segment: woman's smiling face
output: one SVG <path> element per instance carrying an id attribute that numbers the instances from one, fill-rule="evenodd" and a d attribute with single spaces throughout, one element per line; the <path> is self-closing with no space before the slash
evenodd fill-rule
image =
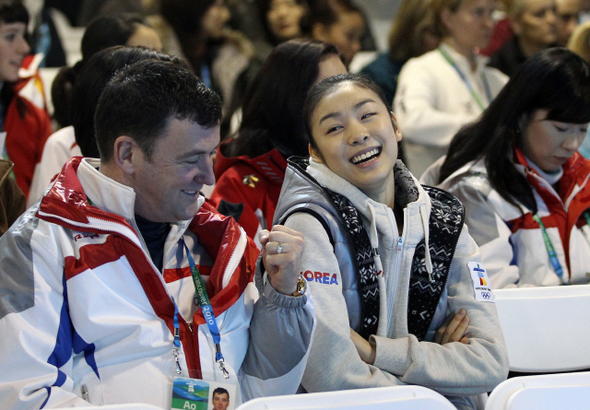
<path id="1" fill-rule="evenodd" d="M 375 92 L 346 80 L 337 85 L 335 89 L 321 98 L 312 113 L 310 127 L 316 147 L 311 153 L 315 161 L 323 163 L 333 172 L 357 187 L 368 196 L 376 200 L 375 195 L 383 190 L 387 184 L 393 185 L 393 168 L 397 158 L 397 143 L 402 137 L 396 125 L 393 115 Z"/>

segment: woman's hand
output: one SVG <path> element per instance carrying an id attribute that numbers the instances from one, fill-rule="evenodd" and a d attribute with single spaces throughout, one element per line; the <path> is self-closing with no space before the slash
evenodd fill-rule
<path id="1" fill-rule="evenodd" d="M 470 336 L 472 336 L 468 333 L 465 333 L 469 324 L 469 319 L 466 313 L 465 309 L 461 309 L 457 314 L 451 313 L 445 320 L 443 324 L 436 333 L 434 341 L 442 345 L 452 342 L 459 342 L 467 344 Z"/>
<path id="2" fill-rule="evenodd" d="M 373 364 L 375 359 L 375 345 L 371 344 L 356 332 L 352 329 L 350 329 L 351 338 L 356 347 L 360 357 L 365 363 L 369 364 Z"/>
<path id="3" fill-rule="evenodd" d="M 270 232 L 267 230 L 262 230 L 259 235 L 259 239 L 262 247 L 263 262 L 270 279 L 271 285 L 279 292 L 283 294 L 290 295 L 294 293 L 297 289 L 298 278 L 300 273 L 298 269 L 301 256 L 303 252 L 304 244 L 303 236 L 298 232 L 284 226 L 279 225 L 275 225 Z"/>

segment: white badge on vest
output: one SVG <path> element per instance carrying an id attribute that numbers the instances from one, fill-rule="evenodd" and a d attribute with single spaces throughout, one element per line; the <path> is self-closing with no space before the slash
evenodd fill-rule
<path id="1" fill-rule="evenodd" d="M 482 263 L 478 262 L 468 262 L 468 267 L 470 271 L 473 283 L 475 295 L 476 300 L 486 302 L 495 302 L 494 295 L 491 288 L 491 284 L 486 271 Z"/>

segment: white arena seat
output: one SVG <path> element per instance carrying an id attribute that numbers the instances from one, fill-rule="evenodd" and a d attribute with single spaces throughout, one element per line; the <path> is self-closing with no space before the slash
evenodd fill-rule
<path id="1" fill-rule="evenodd" d="M 83 407 L 84 410 L 165 410 L 162 408 L 154 405 L 138 403 L 132 403 L 128 404 L 119 404 L 111 405 L 97 406 Z"/>
<path id="2" fill-rule="evenodd" d="M 410 409 L 415 410 L 454 410 L 455 408 L 446 398 L 434 391 L 420 386 L 393 386 L 385 387 L 314 393 L 265 397 L 251 400 L 239 406 L 236 410 L 318 410 L 329 409 L 362 410 Z"/>
<path id="3" fill-rule="evenodd" d="M 538 373 L 560 372 L 590 369 L 590 285 L 563 285 L 565 286 L 499 289 L 494 291 L 498 313 L 508 350 L 511 371 L 519 372 Z"/>
<path id="4" fill-rule="evenodd" d="M 581 409 L 589 407 L 590 389 L 590 372 L 575 372 L 571 373 L 564 373 L 516 377 L 506 380 L 494 389 L 487 400 L 485 410 L 528 410 Z"/>

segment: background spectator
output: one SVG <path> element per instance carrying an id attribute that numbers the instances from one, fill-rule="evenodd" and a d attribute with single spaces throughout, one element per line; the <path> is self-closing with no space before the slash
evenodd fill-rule
<path id="1" fill-rule="evenodd" d="M 578 24 L 580 11 L 581 11 L 581 0 L 556 0 L 556 44 L 563 47 L 567 46 L 568 41 L 574 30 Z"/>
<path id="2" fill-rule="evenodd" d="M 4 144 L 0 144 L 0 150 L 3 156 L 14 163 L 13 173 L 19 187 L 27 196 L 29 190 L 35 167 L 41 156 L 44 144 L 51 131 L 51 124 L 47 112 L 37 106 L 27 97 L 30 88 L 36 89 L 36 76 L 20 81 L 19 76 L 19 70 L 30 48 L 26 40 L 26 30 L 29 19 L 28 12 L 20 0 L 0 0 L 0 80 L 1 84 L 0 97 L 0 122 L 6 135 Z"/>
<path id="3" fill-rule="evenodd" d="M 10 175 L 13 165 L 10 161 L 0 159 L 0 236 L 2 236 L 14 222 L 26 209 L 26 200 L 25 196 L 14 180 Z"/>
<path id="4" fill-rule="evenodd" d="M 557 40 L 556 29 L 556 11 L 555 0 L 504 0 L 505 9 L 514 35 L 503 45 L 501 49 L 491 56 L 490 65 L 499 69 L 508 76 L 512 75 L 518 66 L 535 53 L 554 44 Z"/>
<path id="5" fill-rule="evenodd" d="M 348 67 L 354 57 L 361 49 L 361 41 L 366 29 L 364 19 L 360 9 L 349 0 L 315 0 L 312 7 L 310 16 L 312 37 L 317 40 L 328 42 L 336 46 L 341 53 L 344 64 Z"/>
<path id="6" fill-rule="evenodd" d="M 381 87 L 389 101 L 393 104 L 393 100 L 397 86 L 398 75 L 404 63 L 411 58 L 419 56 L 438 47 L 441 37 L 435 32 L 434 27 L 432 4 L 432 0 L 403 0 L 392 23 L 388 39 L 388 52 L 380 54 L 376 60 L 362 69 L 360 73 L 369 77 Z"/>
<path id="7" fill-rule="evenodd" d="M 590 215 L 587 211 L 590 207 L 590 162 L 576 152 L 585 137 L 590 119 L 590 69 L 583 59 L 565 48 L 550 48 L 534 55 L 519 68 L 502 91 L 477 122 L 461 130 L 454 138 L 437 179 L 441 187 L 456 195 L 465 204 L 468 229 L 480 247 L 483 261 L 493 287 L 553 286 L 563 284 L 587 283 L 590 279 L 587 274 L 590 269 Z"/>
<path id="8" fill-rule="evenodd" d="M 286 159 L 293 155 L 308 155 L 308 143 L 305 137 L 301 113 L 306 94 L 313 84 L 329 76 L 347 72 L 334 45 L 314 40 L 299 40 L 295 39 L 281 44 L 275 48 L 251 84 L 244 99 L 242 123 L 235 137 L 220 145 L 215 165 L 216 185 L 211 199 L 222 213 L 231 214 L 244 228 L 249 237 L 256 239 L 258 231 L 270 227 L 287 165 Z"/>
<path id="9" fill-rule="evenodd" d="M 51 91 L 54 108 L 53 118 L 58 124 L 58 128 L 62 128 L 71 124 L 70 117 L 71 98 L 78 74 L 93 55 L 100 50 L 117 45 L 127 45 L 134 46 L 139 45 L 152 48 L 161 51 L 162 44 L 156 32 L 148 26 L 145 20 L 139 14 L 121 14 L 95 18 L 86 29 L 82 38 L 81 45 L 82 59 L 72 67 L 62 67 L 53 81 Z"/>
<path id="10" fill-rule="evenodd" d="M 435 0 L 433 3 L 435 31 L 441 35 L 441 44 L 437 49 L 410 60 L 402 67 L 394 100 L 394 111 L 405 138 L 404 146 L 407 165 L 412 173 L 418 176 L 440 157 L 444 155 L 453 136 L 462 126 L 476 119 L 495 97 L 507 80 L 506 76 L 497 70 L 487 66 L 487 58 L 478 54 L 478 50 L 488 43 L 494 27 L 492 16 L 495 6 L 494 0 Z"/>

